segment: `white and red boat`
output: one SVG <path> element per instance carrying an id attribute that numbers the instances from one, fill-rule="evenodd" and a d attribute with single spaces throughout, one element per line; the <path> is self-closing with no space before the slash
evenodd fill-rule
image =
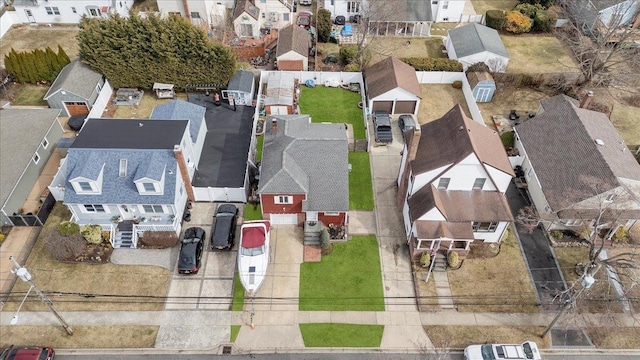
<path id="1" fill-rule="evenodd" d="M 269 261 L 270 229 L 270 222 L 265 220 L 260 220 L 256 221 L 247 221 L 242 224 L 240 234 L 240 240 L 238 250 L 238 268 L 240 280 L 247 292 L 254 295 L 265 279 Z"/>

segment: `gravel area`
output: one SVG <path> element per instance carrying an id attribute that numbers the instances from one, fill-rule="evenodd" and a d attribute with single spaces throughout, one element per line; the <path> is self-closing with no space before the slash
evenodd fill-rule
<path id="1" fill-rule="evenodd" d="M 111 262 L 120 265 L 150 265 L 162 267 L 171 270 L 175 267 L 179 250 L 178 246 L 166 249 L 115 249 L 111 257 Z"/>

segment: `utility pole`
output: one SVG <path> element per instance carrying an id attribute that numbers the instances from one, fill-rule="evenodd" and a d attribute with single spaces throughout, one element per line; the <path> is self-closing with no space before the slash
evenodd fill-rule
<path id="1" fill-rule="evenodd" d="M 585 289 L 591 288 L 595 281 L 594 277 L 590 273 L 585 273 L 581 282 L 582 288 L 574 295 L 569 293 L 569 298 L 565 302 L 563 306 L 551 322 L 540 336 L 542 339 L 552 329 L 555 324 L 564 313 L 573 305 L 574 305 L 575 301 L 581 294 Z"/>
<path id="2" fill-rule="evenodd" d="M 17 275 L 21 280 L 26 282 L 30 284 L 32 288 L 36 293 L 42 302 L 46 304 L 51 311 L 59 321 L 67 333 L 69 335 L 73 335 L 73 331 L 69 325 L 55 309 L 52 302 L 36 285 L 33 281 L 31 275 L 26 268 L 21 266 L 11 255 L 9 258 L 13 264 L 14 268 L 11 272 Z"/>

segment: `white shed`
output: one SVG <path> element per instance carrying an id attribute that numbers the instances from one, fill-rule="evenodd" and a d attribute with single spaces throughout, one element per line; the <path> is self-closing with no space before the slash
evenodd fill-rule
<path id="1" fill-rule="evenodd" d="M 445 40 L 445 45 L 450 59 L 457 59 L 463 66 L 465 70 L 470 66 L 477 63 L 484 62 L 494 72 L 505 72 L 507 66 L 510 59 L 498 32 L 494 29 L 475 23 L 466 25 L 448 31 L 448 36 Z"/>

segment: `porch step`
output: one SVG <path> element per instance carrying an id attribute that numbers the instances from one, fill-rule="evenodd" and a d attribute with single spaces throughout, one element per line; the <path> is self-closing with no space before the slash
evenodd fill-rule
<path id="1" fill-rule="evenodd" d="M 433 271 L 445 272 L 446 271 L 447 263 L 446 258 L 442 253 L 438 252 L 435 257 L 434 262 L 434 266 Z"/>
<path id="2" fill-rule="evenodd" d="M 303 244 L 306 245 L 321 245 L 321 241 L 320 236 L 321 238 L 321 232 L 319 231 L 315 231 L 311 232 L 305 232 L 304 235 L 304 239 Z"/>
<path id="3" fill-rule="evenodd" d="M 132 248 L 133 246 L 133 232 L 131 231 L 118 231 L 115 236 L 113 244 L 114 248 Z"/>

